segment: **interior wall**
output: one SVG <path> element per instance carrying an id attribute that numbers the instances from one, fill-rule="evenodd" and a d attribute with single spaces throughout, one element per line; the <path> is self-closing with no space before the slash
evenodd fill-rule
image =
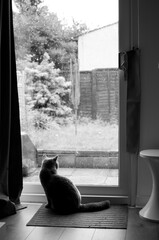
<path id="1" fill-rule="evenodd" d="M 159 24 L 159 16 L 158 12 L 159 8 L 159 0 L 148 1 L 142 0 L 138 0 L 139 14 L 139 30 L 138 34 L 139 40 L 139 47 L 141 50 L 141 60 L 140 64 L 141 68 L 141 104 L 141 117 L 140 126 L 141 124 L 140 133 L 140 150 L 154 148 L 159 148 L 159 30 L 158 32 Z M 146 203 L 150 194 L 151 190 L 152 182 L 150 172 L 145 160 L 139 157 L 138 162 L 138 173 L 137 196 L 137 205 L 142 205 Z"/>

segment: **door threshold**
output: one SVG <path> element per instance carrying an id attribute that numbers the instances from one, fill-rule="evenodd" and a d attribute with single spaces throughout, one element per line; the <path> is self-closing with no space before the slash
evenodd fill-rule
<path id="1" fill-rule="evenodd" d="M 111 204 L 115 205 L 118 204 L 129 204 L 129 200 L 128 196 L 116 196 L 106 195 L 108 196 L 100 195 L 82 195 L 82 201 L 83 203 L 92 202 L 96 202 L 106 200 L 110 200 Z M 45 203 L 47 201 L 46 198 L 45 194 L 37 194 L 23 193 L 21 196 L 21 202 L 36 203 Z"/>

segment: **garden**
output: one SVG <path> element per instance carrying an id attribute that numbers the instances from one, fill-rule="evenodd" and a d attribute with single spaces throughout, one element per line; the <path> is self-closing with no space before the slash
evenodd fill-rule
<path id="1" fill-rule="evenodd" d="M 113 124 L 107 123 L 101 120 L 92 120 L 86 117 L 78 118 L 77 127 L 77 135 L 75 130 L 76 126 L 73 119 L 55 119 L 52 121 L 47 122 L 47 129 L 37 128 L 29 123 L 28 133 L 30 137 L 37 149 L 54 150 L 58 150 L 89 151 L 93 150 L 94 151 L 118 151 L 118 124 Z M 67 121 L 67 124 L 62 121 Z"/>
<path id="2" fill-rule="evenodd" d="M 73 18 L 72 26 L 66 26 L 60 21 L 55 13 L 49 12 L 46 6 L 40 6 L 41 0 L 34 0 L 31 5 L 28 1 L 15 0 L 19 12 L 13 13 L 17 70 L 18 82 L 21 82 L 23 86 L 22 96 L 23 100 L 19 98 L 20 106 L 21 130 L 26 132 L 29 136 L 37 149 L 49 150 L 98 151 L 118 151 L 118 121 L 105 121 L 99 116 L 95 119 L 85 115 L 81 112 L 79 107 L 80 103 L 80 93 L 78 65 L 78 50 L 77 37 L 81 34 L 89 30 L 85 24 L 76 22 Z M 18 89 L 20 93 L 22 89 Z"/>
<path id="3" fill-rule="evenodd" d="M 96 119 L 92 119 L 88 116 L 84 116 L 78 111 L 74 111 L 78 101 L 80 104 L 79 94 L 76 92 L 81 90 L 79 89 L 73 90 L 76 88 L 74 80 L 77 74 L 72 73 L 72 81 L 67 80 L 62 76 L 60 74 L 60 70 L 55 68 L 54 63 L 50 59 L 49 55 L 46 52 L 43 57 L 43 61 L 39 64 L 31 60 L 28 55 L 25 60 L 18 62 L 17 60 L 17 65 L 19 72 L 23 67 L 23 72 L 21 81 L 25 84 L 25 90 L 23 98 L 24 98 L 25 104 L 21 109 L 21 123 L 22 131 L 26 131 L 37 149 L 54 150 L 73 150 L 84 151 L 88 150 L 109 151 L 118 151 L 118 126 L 117 122 L 109 122 L 105 121 L 99 117 Z M 22 115 L 25 113 L 25 121 Z M 73 65 L 71 69 L 73 69 Z"/>

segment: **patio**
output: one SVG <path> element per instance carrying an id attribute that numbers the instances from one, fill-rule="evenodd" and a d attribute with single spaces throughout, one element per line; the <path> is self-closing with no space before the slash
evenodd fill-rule
<path id="1" fill-rule="evenodd" d="M 61 168 L 58 170 L 58 174 L 66 177 L 70 179 L 74 184 L 79 185 L 96 185 L 113 186 L 117 186 L 118 184 L 119 169 L 105 169 L 85 168 Z M 32 173 L 30 173 L 28 177 L 25 177 L 23 178 L 24 182 L 39 182 L 39 174 L 40 168 L 36 168 Z"/>

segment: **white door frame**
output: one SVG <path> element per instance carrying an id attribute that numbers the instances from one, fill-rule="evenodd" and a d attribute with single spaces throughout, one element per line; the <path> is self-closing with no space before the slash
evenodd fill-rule
<path id="1" fill-rule="evenodd" d="M 126 83 L 124 80 L 123 73 L 121 70 L 120 74 L 119 89 L 119 97 L 120 101 L 119 106 L 120 111 L 119 118 L 119 147 L 120 151 L 119 158 L 119 186 L 115 186 L 111 187 L 107 186 L 77 186 L 82 194 L 84 201 L 90 200 L 91 199 L 95 200 L 102 199 L 110 199 L 114 203 L 125 203 L 130 204 L 130 198 L 132 191 L 130 191 L 131 187 L 131 157 L 126 152 L 126 92 Z M 131 49 L 131 0 L 119 0 L 119 52 L 126 51 Z M 37 184 L 31 183 L 24 183 L 24 186 L 21 198 L 21 201 L 38 202 L 42 202 L 46 200 L 43 189 L 40 184 L 36 183 Z"/>

